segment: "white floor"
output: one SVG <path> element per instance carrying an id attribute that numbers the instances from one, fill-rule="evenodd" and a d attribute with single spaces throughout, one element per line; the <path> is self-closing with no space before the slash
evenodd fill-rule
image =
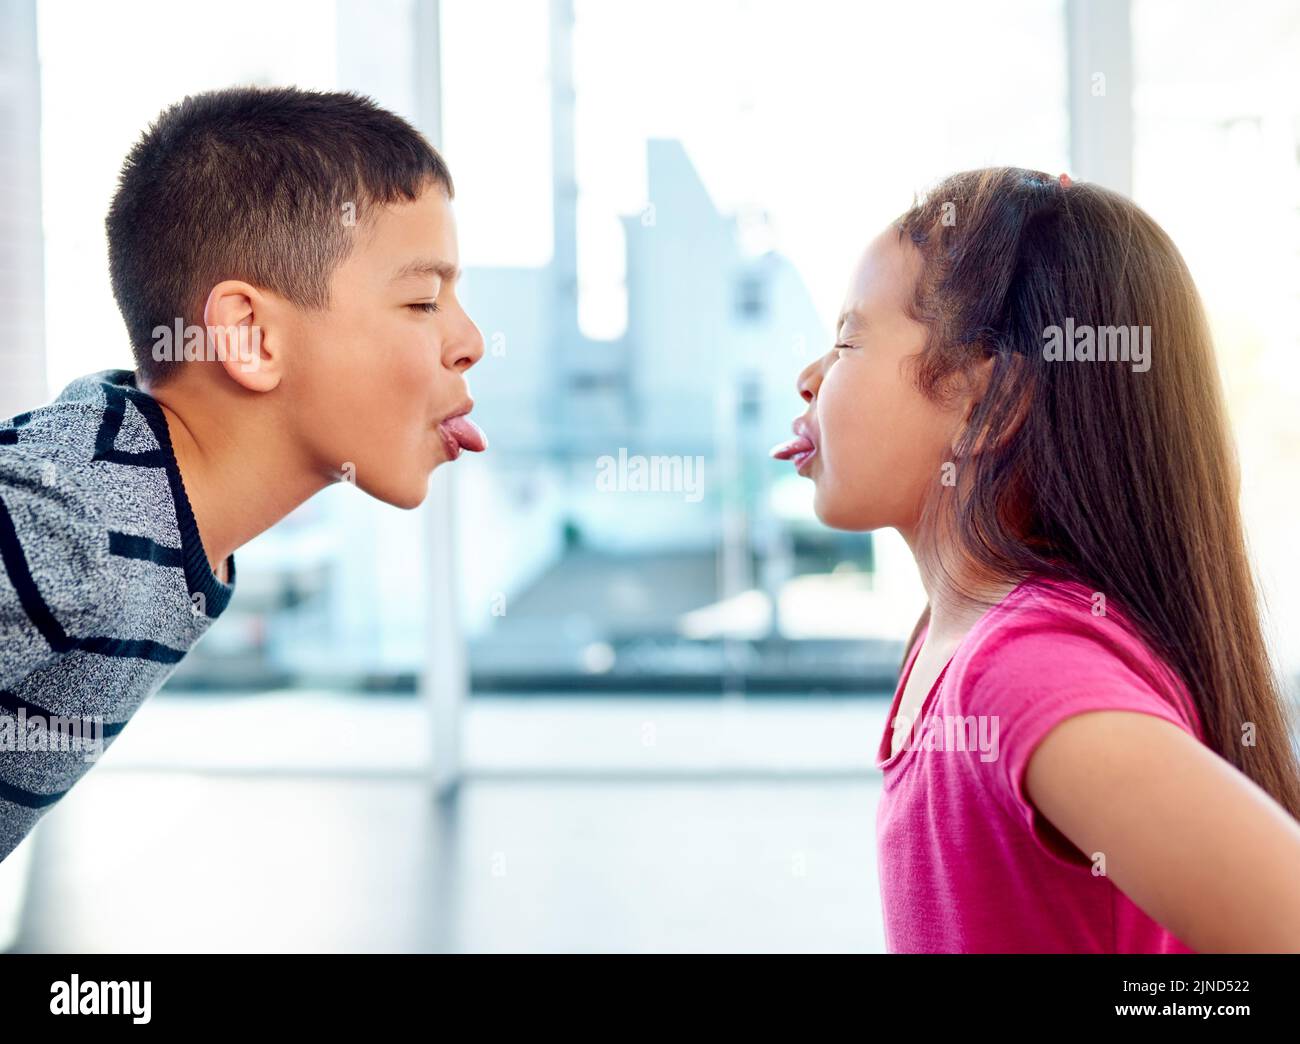
<path id="1" fill-rule="evenodd" d="M 154 697 L 97 765 L 0 867 L 0 900 L 13 889 L 20 854 L 29 857 L 17 952 L 431 951 L 510 952 L 868 952 L 882 950 L 873 825 L 880 778 L 869 768 L 886 710 L 884 701 L 720 703 L 716 700 L 474 700 L 466 717 L 464 750 L 468 776 L 458 793 L 439 802 L 429 788 L 427 718 L 416 700 L 289 694 L 232 698 Z"/>

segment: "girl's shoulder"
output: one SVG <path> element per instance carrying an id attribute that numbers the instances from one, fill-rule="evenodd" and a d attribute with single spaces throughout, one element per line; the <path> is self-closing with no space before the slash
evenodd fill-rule
<path id="1" fill-rule="evenodd" d="M 1176 722 L 1204 741 L 1200 717 L 1181 680 L 1158 653 L 1148 645 L 1127 613 L 1106 593 L 1076 582 L 1034 577 L 1023 582 L 982 617 L 959 647 L 948 671 L 966 712 L 1058 718 L 1086 710 L 1122 709 L 1147 711 Z"/>

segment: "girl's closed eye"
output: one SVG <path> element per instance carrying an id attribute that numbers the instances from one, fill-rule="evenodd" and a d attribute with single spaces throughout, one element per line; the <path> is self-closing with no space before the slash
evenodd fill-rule
<path id="1" fill-rule="evenodd" d="M 436 302 L 421 302 L 408 305 L 407 307 L 429 314 L 439 311 Z"/>

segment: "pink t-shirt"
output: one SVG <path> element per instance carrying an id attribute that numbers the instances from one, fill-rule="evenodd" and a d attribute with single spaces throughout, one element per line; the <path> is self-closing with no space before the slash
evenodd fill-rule
<path id="1" fill-rule="evenodd" d="M 887 947 L 890 952 L 1194 953 L 1133 903 L 1031 805 L 1022 778 L 1032 751 L 1057 723 L 1082 711 L 1122 709 L 1149 713 L 1173 722 L 1204 742 L 1200 719 L 1186 692 L 1112 606 L 1105 606 L 1079 585 L 1037 580 L 1021 584 L 976 622 L 924 700 L 906 745 L 891 757 L 893 722 L 920 640 L 911 651 L 895 693 L 876 760 L 884 775 L 877 820 L 878 861 Z M 1173 692 L 1181 711 L 1161 692 Z"/>

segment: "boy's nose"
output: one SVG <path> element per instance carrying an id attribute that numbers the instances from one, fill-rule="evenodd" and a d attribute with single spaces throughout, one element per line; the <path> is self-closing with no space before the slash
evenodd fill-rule
<path id="1" fill-rule="evenodd" d="M 485 348 L 484 339 L 476 324 L 466 314 L 463 328 L 458 337 L 449 345 L 451 358 L 449 365 L 454 369 L 462 372 L 470 368 L 482 358 Z"/>

